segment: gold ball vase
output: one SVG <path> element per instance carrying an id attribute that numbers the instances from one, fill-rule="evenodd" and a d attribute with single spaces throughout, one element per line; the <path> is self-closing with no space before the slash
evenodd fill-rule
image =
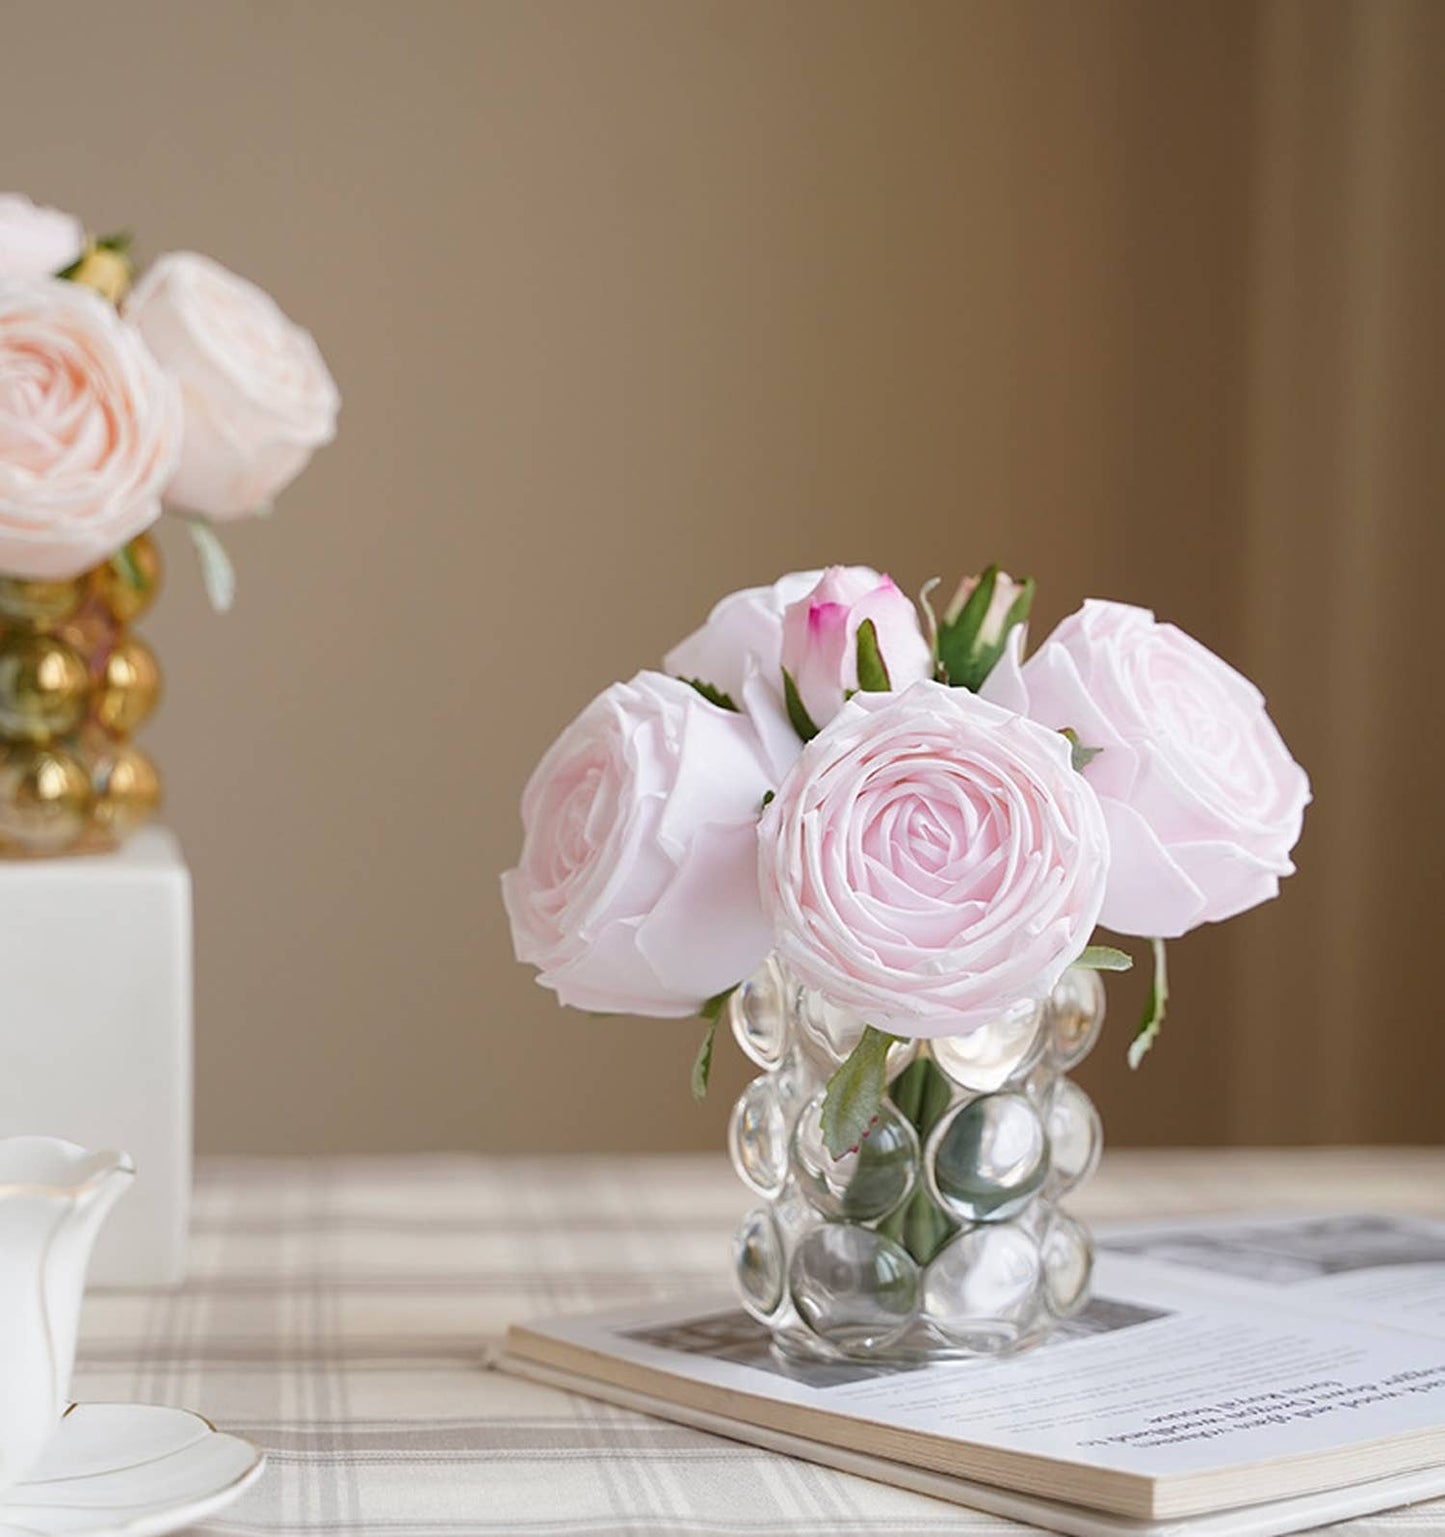
<path id="1" fill-rule="evenodd" d="M 142 534 L 113 559 L 66 581 L 39 581 L 0 576 L 0 858 L 39 857 L 110 850 L 154 815 L 161 801 L 160 777 L 151 759 L 131 740 L 159 705 L 162 677 L 153 651 L 130 626 L 150 608 L 161 583 L 161 559 L 153 538 Z"/>

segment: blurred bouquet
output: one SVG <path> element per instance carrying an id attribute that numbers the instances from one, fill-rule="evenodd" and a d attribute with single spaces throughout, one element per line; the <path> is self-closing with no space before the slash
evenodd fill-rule
<path id="1" fill-rule="evenodd" d="M 916 607 L 888 577 L 866 567 L 829 567 L 730 595 L 653 671 L 606 689 L 547 751 L 523 794 L 524 848 L 502 884 L 516 952 L 564 1002 L 592 1011 L 709 1018 L 693 1089 L 705 1090 L 716 1018 L 739 986 L 765 966 L 867 1024 L 829 1083 L 821 1131 L 833 1156 L 848 1152 L 875 1122 L 885 1087 L 885 1060 L 896 1043 L 943 1038 L 963 1044 L 1055 996 L 1069 968 L 1126 969 L 1129 955 L 1096 939 L 1096 926 L 1151 941 L 1156 980 L 1130 1054 L 1136 1065 L 1160 1027 L 1167 990 L 1162 942 L 1275 897 L 1300 831 L 1310 789 L 1249 682 L 1198 642 L 1143 609 L 1091 599 L 1025 657 L 1032 584 L 993 568 L 965 580 L 937 615 L 927 588 Z"/>
<path id="2" fill-rule="evenodd" d="M 152 652 L 127 627 L 152 603 L 160 577 L 159 554 L 147 531 L 165 511 L 185 520 L 195 541 L 207 590 L 216 609 L 230 607 L 234 577 L 214 527 L 219 521 L 262 512 L 335 432 L 338 393 L 311 335 L 292 323 L 265 293 L 205 256 L 182 252 L 160 256 L 136 283 L 129 236 L 90 237 L 76 219 L 17 194 L 0 194 L 0 848 L 5 853 L 46 854 L 111 843 L 150 817 L 159 801 L 159 775 L 130 738 L 159 701 L 160 673 Z"/>

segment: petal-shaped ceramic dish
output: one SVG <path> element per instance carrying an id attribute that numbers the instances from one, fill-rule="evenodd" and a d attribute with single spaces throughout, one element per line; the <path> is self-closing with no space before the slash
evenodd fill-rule
<path id="1" fill-rule="evenodd" d="M 0 1496 L 0 1537 L 162 1537 L 208 1517 L 234 1500 L 260 1475 L 265 1457 L 256 1447 L 238 1437 L 219 1432 L 204 1419 L 182 1410 L 150 1405 L 88 1404 L 71 1406 L 30 1477 Z"/>

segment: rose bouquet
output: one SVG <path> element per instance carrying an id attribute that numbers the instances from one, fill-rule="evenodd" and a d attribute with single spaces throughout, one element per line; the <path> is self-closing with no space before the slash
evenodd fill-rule
<path id="1" fill-rule="evenodd" d="M 263 510 L 334 434 L 339 399 L 316 345 L 265 293 L 203 255 L 175 253 L 159 257 L 136 283 L 129 236 L 90 237 L 76 219 L 16 194 L 0 194 L 0 740 L 0 845 L 6 852 L 51 853 L 122 835 L 150 815 L 160 795 L 157 772 L 130 739 L 159 699 L 159 669 L 148 647 L 126 627 L 149 606 L 159 582 L 159 555 L 147 532 L 165 510 L 185 521 L 196 543 L 208 592 L 217 609 L 229 608 L 235 580 L 214 525 Z"/>
<path id="2" fill-rule="evenodd" d="M 1139 607 L 1090 600 L 1026 656 L 1031 587 L 994 568 L 964 581 L 941 614 L 868 567 L 833 567 L 731 595 L 653 671 L 603 691 L 546 753 L 523 794 L 524 848 L 502 885 L 516 952 L 565 1003 L 600 1012 L 707 1018 L 693 1089 L 705 1093 L 717 1020 L 725 1014 L 742 1048 L 764 1071 L 735 1107 L 729 1142 L 740 1174 L 771 1203 L 745 1223 L 735 1254 L 744 1302 L 784 1338 L 794 1330 L 812 1353 L 874 1354 L 918 1333 L 968 1351 L 1025 1344 L 1086 1296 L 1088 1240 L 1056 1204 L 1098 1158 L 1097 1116 L 1064 1074 L 1091 1046 L 1104 1012 L 1098 973 L 1132 964 L 1098 929 L 1149 941 L 1156 977 L 1129 1055 L 1135 1066 L 1158 1034 L 1167 996 L 1163 943 L 1277 895 L 1310 791 L 1251 684 L 1198 642 Z"/>

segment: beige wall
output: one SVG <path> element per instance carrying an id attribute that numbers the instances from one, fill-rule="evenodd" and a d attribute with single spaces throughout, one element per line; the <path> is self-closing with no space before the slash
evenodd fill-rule
<path id="1" fill-rule="evenodd" d="M 258 280 L 315 329 L 346 397 L 340 438 L 270 520 L 236 532 L 241 601 L 229 619 L 209 618 L 182 542 L 152 631 L 167 662 L 171 697 L 153 735 L 198 892 L 198 1138 L 205 1149 L 714 1146 L 741 1067 L 724 1052 L 712 1104 L 695 1111 L 684 1087 L 698 1032 L 689 1024 L 605 1023 L 561 1012 L 511 961 L 495 876 L 515 855 L 520 784 L 552 734 L 603 684 L 657 660 L 722 591 L 831 558 L 884 564 L 907 586 L 999 559 L 1040 579 L 1042 626 L 1091 593 L 1150 602 L 1259 678 L 1318 788 L 1296 879 L 1273 908 L 1175 947 L 1175 1010 L 1163 1045 L 1136 1079 L 1121 1064 L 1140 984 L 1119 984 L 1116 1024 L 1084 1075 L 1117 1140 L 1430 1139 L 1445 1133 L 1436 1015 L 1442 737 L 1431 577 L 1440 569 L 1439 325 L 1442 6 L 1385 0 L 1363 5 L 850 3 L 846 0 L 184 3 L 75 8 L 10 0 L 0 18 L 0 181 L 138 234 L 142 254 L 191 244 Z"/>

